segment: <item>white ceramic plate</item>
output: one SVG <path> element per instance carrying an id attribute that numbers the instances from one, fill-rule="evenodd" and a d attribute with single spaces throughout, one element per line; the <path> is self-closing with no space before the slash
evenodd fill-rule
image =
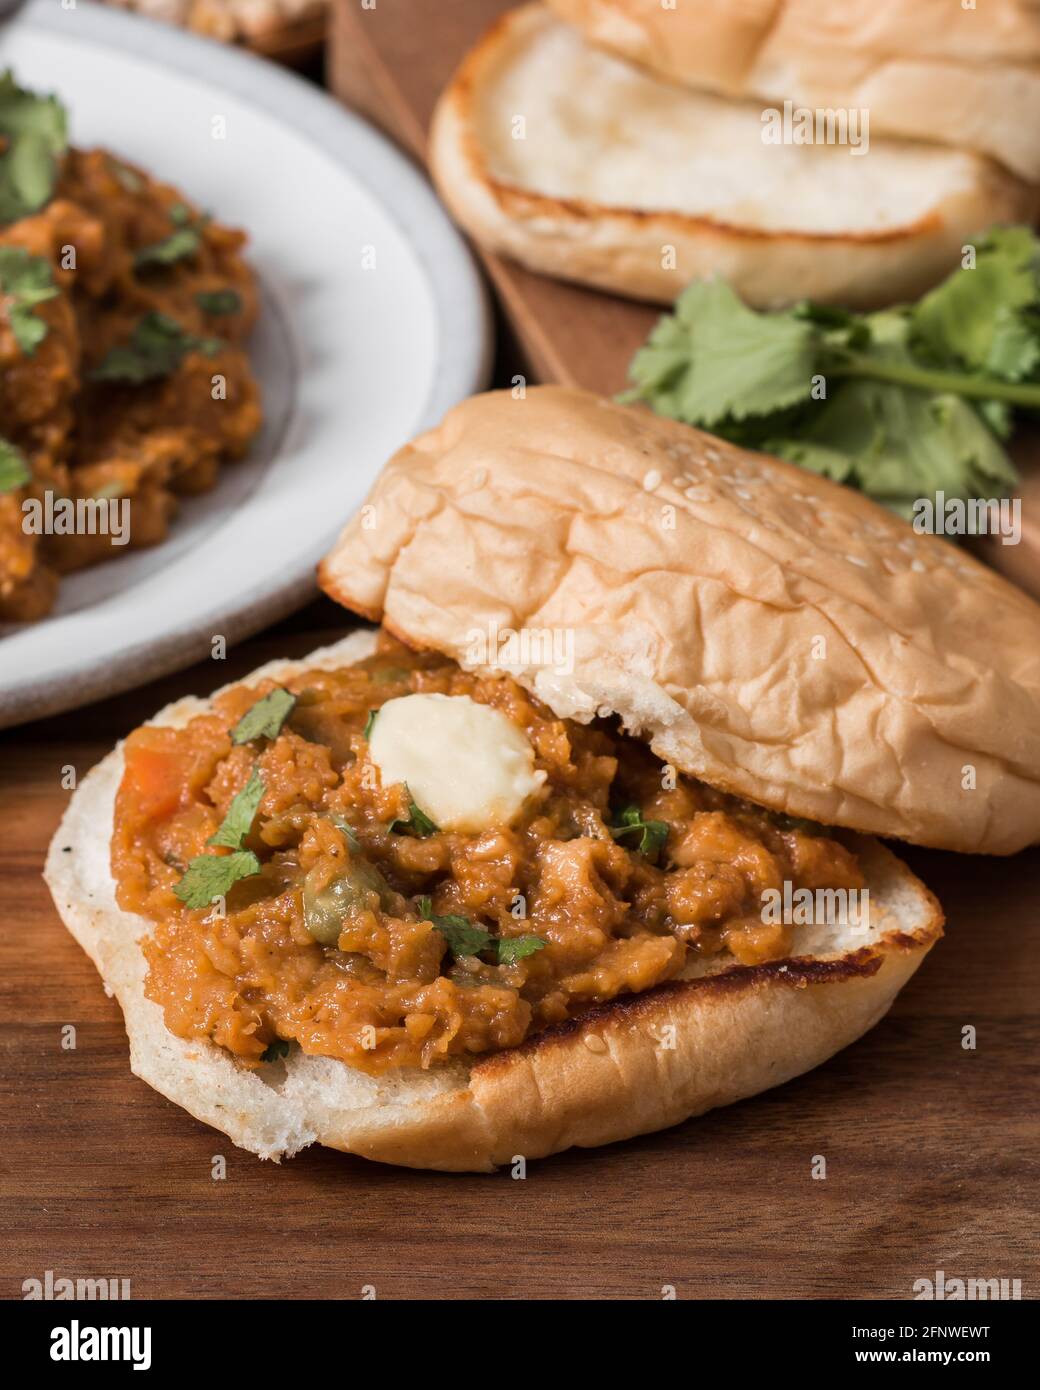
<path id="1" fill-rule="evenodd" d="M 313 593 L 315 565 L 394 448 L 485 383 L 491 335 L 482 285 L 466 249 L 422 176 L 391 144 L 316 88 L 264 61 L 153 22 L 86 3 L 65 11 L 55 0 L 34 0 L 0 29 L 0 71 L 9 65 L 29 88 L 56 92 L 69 110 L 72 143 L 110 148 L 177 186 L 220 220 L 249 230 L 249 257 L 260 277 L 264 310 L 250 349 L 264 394 L 266 426 L 245 461 L 224 467 L 216 490 L 186 502 L 166 542 L 66 577 L 55 614 L 40 623 L 5 629 L 0 636 L 0 727 L 63 710 L 153 678 L 209 654 L 215 634 L 233 643 L 292 610 Z"/>

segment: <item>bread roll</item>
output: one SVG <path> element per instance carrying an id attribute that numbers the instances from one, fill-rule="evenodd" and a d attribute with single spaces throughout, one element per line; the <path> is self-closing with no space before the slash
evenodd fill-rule
<path id="1" fill-rule="evenodd" d="M 872 131 L 882 135 L 935 142 L 988 155 L 1028 182 L 1040 182 L 1040 9 L 1033 0 L 980 0 L 969 8 L 954 0 L 685 0 L 548 0 L 550 7 L 591 41 L 675 82 L 733 97 L 794 103 L 813 108 L 869 108 Z"/>
<path id="2" fill-rule="evenodd" d="M 816 821 L 958 851 L 1009 854 L 1040 839 L 1040 605 L 944 539 L 923 534 L 862 495 L 790 464 L 751 453 L 684 425 L 580 391 L 547 386 L 471 397 L 394 457 L 320 569 L 321 583 L 332 596 L 417 646 L 434 648 L 470 666 L 474 633 L 558 631 L 574 647 L 570 671 L 533 659 L 512 673 L 561 715 L 587 719 L 606 707 L 647 738 L 658 756 L 696 777 L 773 809 Z"/>
<path id="3" fill-rule="evenodd" d="M 668 304 L 692 278 L 722 274 L 749 304 L 769 308 L 805 297 L 864 308 L 917 296 L 957 266 L 964 242 L 994 223 L 1031 217 L 1035 192 L 977 154 L 880 139 L 846 145 L 765 144 L 761 105 L 678 88 L 593 47 L 537 4 L 510 11 L 469 54 L 438 104 L 431 131 L 430 162 L 440 193 L 462 226 L 483 245 L 538 271 L 639 298 Z"/>

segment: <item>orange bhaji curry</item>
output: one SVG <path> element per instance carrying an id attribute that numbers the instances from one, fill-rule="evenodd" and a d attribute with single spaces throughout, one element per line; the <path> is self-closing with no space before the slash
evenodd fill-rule
<path id="1" fill-rule="evenodd" d="M 0 621 L 33 621 L 50 611 L 61 574 L 115 554 L 109 530 L 28 525 L 26 504 L 67 499 L 74 504 L 128 499 L 128 545 L 147 546 L 164 538 L 179 496 L 212 488 L 220 461 L 241 456 L 262 423 L 258 393 L 242 343 L 257 315 L 257 293 L 252 273 L 240 255 L 246 236 L 211 221 L 173 188 L 102 150 L 66 148 L 64 113 L 56 101 L 23 91 L 8 73 L 0 78 Z"/>
<path id="2" fill-rule="evenodd" d="M 372 1072 L 508 1047 L 599 1002 L 678 976 L 692 956 L 728 951 L 740 963 L 756 963 L 789 954 L 798 928 L 762 922 L 761 894 L 790 880 L 798 888 L 863 888 L 854 853 L 821 831 L 727 796 L 667 768 L 643 744 L 604 720 L 585 726 L 556 716 L 506 675 L 477 677 L 437 654 L 414 653 L 383 634 L 375 655 L 347 669 L 305 671 L 279 687 L 269 680 L 229 689 L 183 728 L 145 726 L 129 736 L 115 814 L 111 864 L 120 906 L 156 924 L 144 947 L 150 969 L 145 990 L 164 1010 L 167 1027 L 183 1038 L 210 1038 L 248 1064 L 270 1061 L 289 1043 Z M 459 831 L 436 824 L 437 784 L 422 793 L 383 774 L 392 758 L 377 742 L 407 698 L 437 696 L 431 711 L 466 715 L 473 731 L 498 720 L 503 764 L 524 778 L 513 816 Z"/>

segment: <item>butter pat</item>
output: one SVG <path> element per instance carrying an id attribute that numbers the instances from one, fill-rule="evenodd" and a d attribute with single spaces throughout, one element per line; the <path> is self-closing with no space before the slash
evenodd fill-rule
<path id="1" fill-rule="evenodd" d="M 534 769 L 534 751 L 524 734 L 502 713 L 467 696 L 414 694 L 387 701 L 376 713 L 369 737 L 370 759 L 379 769 L 384 786 L 405 782 L 416 805 L 442 829 L 476 834 L 490 827 L 508 825 L 518 816 L 526 799 L 544 782 L 546 773 Z"/>

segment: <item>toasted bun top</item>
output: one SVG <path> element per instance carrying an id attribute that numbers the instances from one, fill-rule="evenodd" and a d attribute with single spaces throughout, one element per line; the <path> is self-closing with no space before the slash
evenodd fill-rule
<path id="1" fill-rule="evenodd" d="M 821 107 L 867 107 L 875 133 L 930 139 L 987 153 L 1030 181 L 1040 177 L 1040 152 L 1034 135 L 1040 108 L 1040 9 L 1035 0 L 989 0 L 967 8 L 955 0 L 709 0 L 684 0 L 667 8 L 658 0 L 548 0 L 549 6 L 592 41 L 679 83 L 732 96 L 751 96 Z"/>
<path id="2" fill-rule="evenodd" d="M 915 530 L 865 497 L 786 463 L 753 454 L 680 424 L 576 390 L 543 387 L 475 396 L 394 456 L 319 571 L 327 593 L 415 645 L 440 650 L 471 669 L 507 669 L 562 717 L 584 719 L 613 712 L 680 770 L 771 808 L 823 822 L 957 850 L 1008 854 L 1040 838 L 1040 606 L 946 542 Z"/>

